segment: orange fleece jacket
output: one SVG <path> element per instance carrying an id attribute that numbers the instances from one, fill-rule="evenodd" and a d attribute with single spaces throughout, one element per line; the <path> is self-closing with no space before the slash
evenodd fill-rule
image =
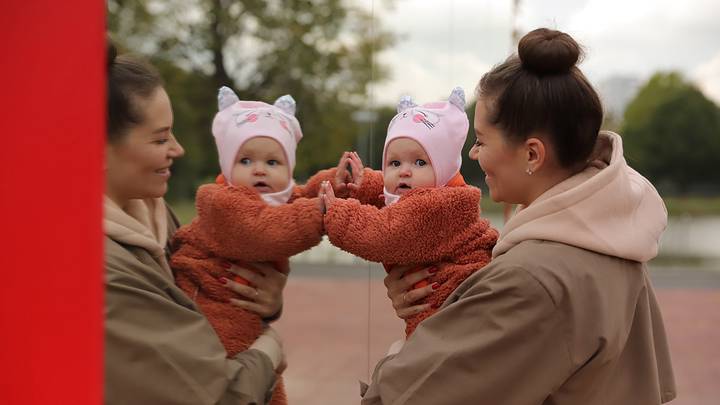
<path id="1" fill-rule="evenodd" d="M 289 271 L 288 258 L 319 244 L 323 234 L 323 224 L 317 196 L 322 181 L 332 179 L 334 171 L 325 170 L 310 179 L 306 185 L 296 187 L 288 203 L 274 207 L 266 204 L 255 190 L 245 187 L 232 187 L 224 185 L 224 179 L 220 176 L 217 184 L 207 184 L 199 187 L 196 197 L 197 217 L 188 225 L 181 227 L 176 233 L 172 241 L 173 253 L 170 263 L 174 273 L 176 284 L 196 302 L 215 330 L 226 349 L 228 357 L 232 357 L 248 348 L 263 331 L 263 321 L 258 315 L 230 304 L 229 298 L 239 298 L 219 282 L 220 277 L 232 279 L 236 276 L 223 268 L 220 264 L 225 261 L 240 263 L 261 262 L 273 262 L 277 270 L 285 273 Z M 270 404 L 281 405 L 288 403 L 282 382 L 279 378 Z"/>
<path id="2" fill-rule="evenodd" d="M 498 231 L 491 227 L 488 220 L 480 217 L 480 190 L 465 184 L 459 176 L 454 183 L 458 186 L 414 189 L 402 197 L 393 206 L 378 208 L 383 186 L 382 172 L 366 169 L 361 189 L 350 193 L 350 199 L 338 199 L 324 217 L 325 229 L 330 241 L 339 248 L 370 261 L 382 262 L 387 269 L 397 265 L 434 266 L 439 270 L 427 280 L 432 284 L 437 282 L 439 287 L 422 302 L 431 303 L 431 308 L 406 320 L 406 336 L 410 335 L 421 321 L 433 314 L 458 285 L 470 275 L 490 262 L 492 249 L 498 239 Z"/>

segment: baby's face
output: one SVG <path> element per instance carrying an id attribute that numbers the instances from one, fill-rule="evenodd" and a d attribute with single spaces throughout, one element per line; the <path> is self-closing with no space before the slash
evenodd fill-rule
<path id="1" fill-rule="evenodd" d="M 244 186 L 254 188 L 261 194 L 278 192 L 284 190 L 290 182 L 290 172 L 285 154 L 280 144 L 272 138 L 259 136 L 250 139 L 243 144 L 239 150 L 233 167 L 231 183 L 238 186 Z"/>
<path id="2" fill-rule="evenodd" d="M 423 147 L 417 141 L 407 138 L 397 138 L 388 145 L 385 158 L 384 179 L 385 188 L 391 193 L 398 195 L 402 195 L 417 187 L 435 187 L 435 174 L 429 158 Z"/>

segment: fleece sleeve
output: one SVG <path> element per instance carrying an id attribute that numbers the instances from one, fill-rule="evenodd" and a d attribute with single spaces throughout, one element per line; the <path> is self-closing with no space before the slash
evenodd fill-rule
<path id="1" fill-rule="evenodd" d="M 226 258 L 253 262 L 280 260 L 309 249 L 320 242 L 323 232 L 323 221 L 318 198 L 300 198 L 289 203 L 276 206 L 269 206 L 252 190 L 210 184 L 202 186 L 198 191 L 196 201 L 202 231 L 212 243 L 211 249 L 215 255 Z"/>
<path id="2" fill-rule="evenodd" d="M 368 168 L 363 168 L 363 182 L 358 190 L 349 190 L 351 189 L 338 190 L 333 187 L 336 197 L 344 199 L 349 198 L 357 199 L 363 203 L 380 207 L 384 206 L 383 189 L 384 182 L 382 172 L 373 170 Z M 322 181 L 328 181 L 333 185 L 337 168 L 322 170 L 310 178 L 305 185 L 295 187 L 293 198 L 308 198 L 317 197 L 319 192 Z"/>
<path id="3" fill-rule="evenodd" d="M 349 197 L 357 200 L 364 204 L 375 206 L 381 208 L 385 206 L 384 195 L 384 179 L 381 171 L 378 171 L 367 168 L 365 168 L 363 172 L 363 180 L 359 189 L 357 190 L 351 190 L 349 193 Z"/>
<path id="4" fill-rule="evenodd" d="M 364 205 L 355 199 L 337 200 L 328 211 L 324 219 L 326 232 L 330 240 L 335 246 L 367 260 L 392 264 L 415 264 L 439 262 L 449 258 L 453 252 L 449 249 L 460 232 L 479 215 L 478 196 L 469 196 L 469 190 L 458 187 L 441 189 L 418 189 L 391 206 L 380 209 L 370 205 Z"/>
<path id="5" fill-rule="evenodd" d="M 297 186 L 293 192 L 293 199 L 300 198 L 312 198 L 317 197 L 320 190 L 321 183 L 324 181 L 329 181 L 332 185 L 337 169 L 332 167 L 331 169 L 320 170 L 316 174 L 309 178 L 305 184 Z M 346 195 L 339 195 L 340 199 L 346 197 Z M 339 193 L 335 190 L 337 195 Z"/>
<path id="6" fill-rule="evenodd" d="M 374 371 L 371 383 L 364 393 L 362 405 L 392 404 L 397 405 L 469 404 L 474 403 L 516 405 L 541 404 L 572 372 L 563 313 L 557 310 L 551 298 L 542 285 L 523 269 L 502 269 L 495 271 L 487 269 L 477 275 L 483 275 L 472 286 L 419 325 L 399 353 L 380 362 Z"/>

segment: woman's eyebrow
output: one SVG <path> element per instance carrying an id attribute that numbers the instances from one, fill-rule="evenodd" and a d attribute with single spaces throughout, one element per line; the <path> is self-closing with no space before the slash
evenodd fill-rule
<path id="1" fill-rule="evenodd" d="M 170 130 L 172 128 L 169 126 L 164 126 L 166 127 L 162 127 L 157 129 L 152 133 L 155 134 L 162 133 Z"/>

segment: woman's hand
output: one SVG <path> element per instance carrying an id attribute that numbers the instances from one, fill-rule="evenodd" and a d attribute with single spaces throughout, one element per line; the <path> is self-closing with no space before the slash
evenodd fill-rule
<path id="1" fill-rule="evenodd" d="M 287 281 L 287 275 L 276 269 L 271 265 L 267 263 L 252 263 L 253 270 L 231 265 L 228 270 L 246 280 L 249 285 L 245 285 L 239 282 L 227 279 L 222 279 L 225 287 L 246 298 L 246 300 L 238 299 L 230 299 L 231 304 L 256 313 L 263 318 L 268 318 L 278 314 L 282 307 L 283 303 L 283 297 L 282 293 Z"/>
<path id="2" fill-rule="evenodd" d="M 274 370 L 278 373 L 282 373 L 287 365 L 281 338 L 274 329 L 268 326 L 249 348 L 258 350 L 268 355 L 273 365 Z"/>
<path id="3" fill-rule="evenodd" d="M 338 192 L 343 192 L 346 188 L 350 190 L 356 190 L 360 188 L 363 178 L 363 164 L 359 156 L 356 152 L 344 152 L 338 163 L 335 179 L 333 181 L 333 187 Z"/>
<path id="4" fill-rule="evenodd" d="M 429 285 L 419 288 L 409 290 L 412 286 L 428 277 L 438 270 L 435 268 L 429 268 L 414 272 L 405 275 L 406 272 L 415 266 L 396 266 L 390 270 L 384 280 L 384 283 L 388 290 L 387 294 L 391 301 L 398 317 L 405 319 L 424 311 L 430 308 L 430 304 L 424 304 L 414 305 L 414 303 L 423 298 L 428 296 L 433 290 L 433 286 Z"/>

